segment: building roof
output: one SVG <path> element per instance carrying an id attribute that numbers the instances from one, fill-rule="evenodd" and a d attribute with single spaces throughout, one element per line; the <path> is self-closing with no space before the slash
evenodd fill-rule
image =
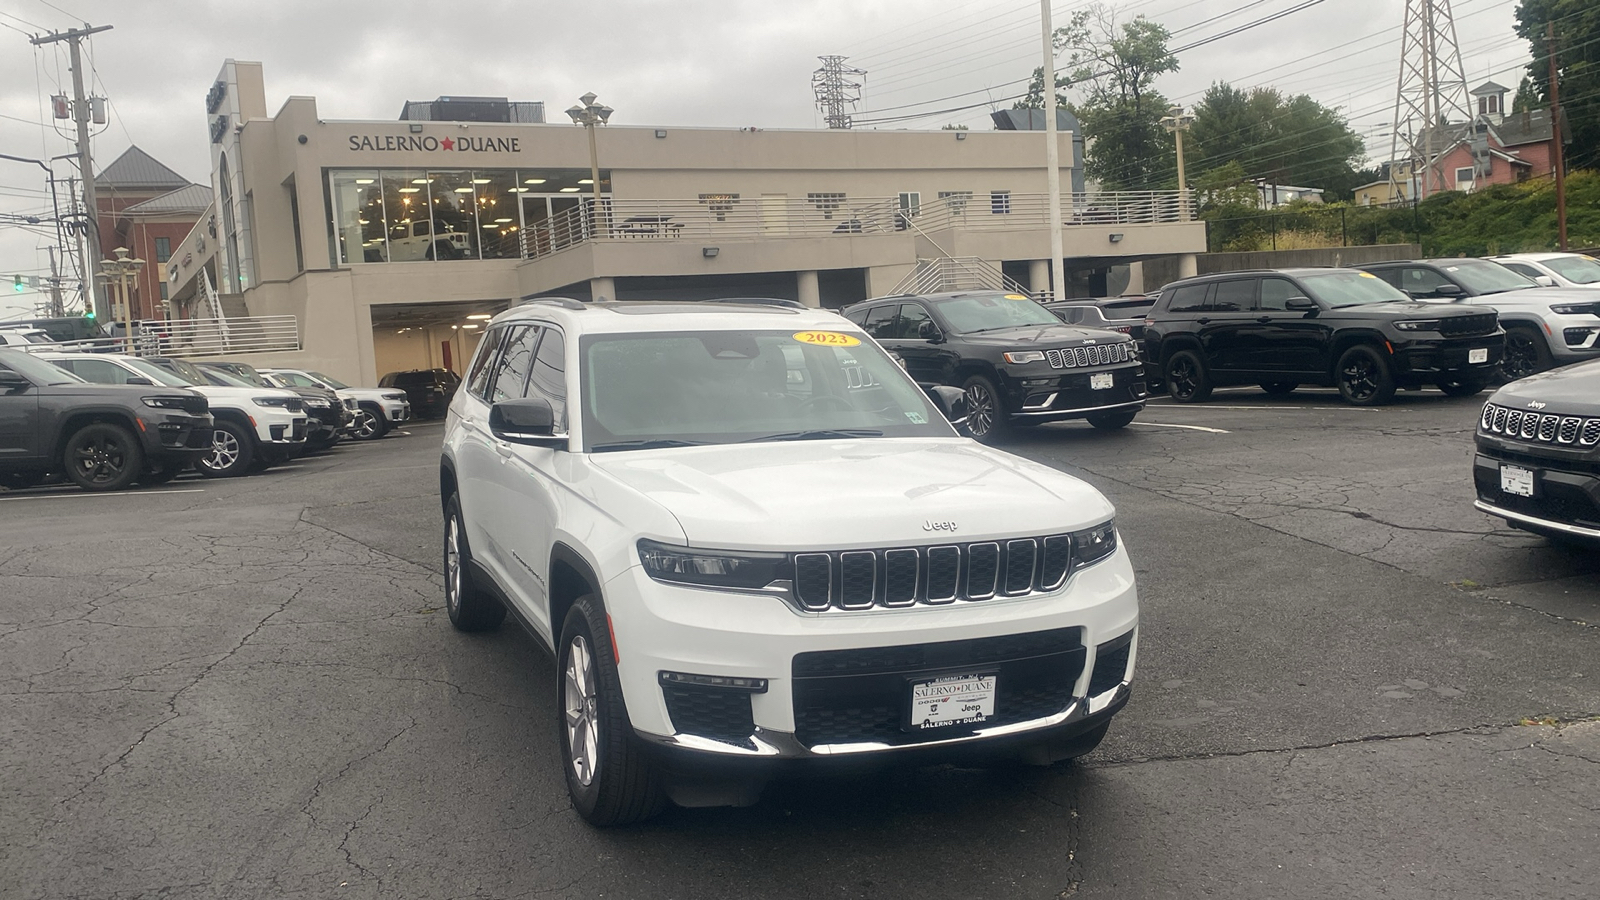
<path id="1" fill-rule="evenodd" d="M 1552 135 L 1552 122 L 1548 108 L 1507 115 L 1494 129 L 1503 146 L 1510 147 L 1531 143 L 1551 141 Z M 1564 142 L 1570 141 L 1570 136 L 1564 135 Z"/>
<path id="2" fill-rule="evenodd" d="M 97 187 L 131 189 L 161 189 L 174 190 L 188 186 L 190 182 L 134 145 L 130 145 L 120 156 L 94 177 Z"/>
<path id="3" fill-rule="evenodd" d="M 1507 93 L 1511 89 L 1490 80 L 1470 91 L 1470 95 L 1477 96 Z"/>
<path id="4" fill-rule="evenodd" d="M 121 215 L 128 216 L 151 215 L 162 215 L 182 213 L 201 213 L 214 201 L 211 187 L 198 184 L 189 184 L 178 189 L 127 207 L 121 211 Z"/>

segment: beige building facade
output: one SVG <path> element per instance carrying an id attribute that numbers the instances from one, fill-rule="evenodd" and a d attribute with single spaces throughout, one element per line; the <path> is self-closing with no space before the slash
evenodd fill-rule
<path id="1" fill-rule="evenodd" d="M 1051 254 L 1041 132 L 810 131 L 611 126 L 596 128 L 593 159 L 585 127 L 501 122 L 325 120 L 312 97 L 291 97 L 268 116 L 261 65 L 229 60 L 207 98 L 213 165 L 213 208 L 178 249 L 179 264 L 168 272 L 177 316 L 297 316 L 301 349 L 251 356 L 259 364 L 302 365 L 356 384 L 370 384 L 387 371 L 442 366 L 462 370 L 486 316 L 537 296 L 568 296 L 583 300 L 777 296 L 831 308 L 910 287 L 950 286 L 953 272 L 971 282 L 1048 292 Z M 1188 199 L 1170 191 L 1133 194 L 1063 194 L 1064 261 L 1075 294 L 1105 292 L 1103 272 L 1141 259 L 1203 253 L 1206 235 Z M 1061 134 L 1063 168 L 1073 166 L 1071 134 Z"/>

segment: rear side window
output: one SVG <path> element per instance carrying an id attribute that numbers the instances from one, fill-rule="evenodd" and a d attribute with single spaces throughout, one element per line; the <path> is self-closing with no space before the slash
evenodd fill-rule
<path id="1" fill-rule="evenodd" d="M 863 324 L 864 330 L 875 339 L 889 339 L 898 337 L 895 327 L 897 306 L 891 304 L 872 309 L 867 315 Z"/>
<path id="2" fill-rule="evenodd" d="M 1184 286 L 1173 289 L 1171 299 L 1168 305 L 1169 311 L 1179 313 L 1203 312 L 1206 308 L 1206 298 L 1211 285 L 1207 284 L 1197 284 Z"/>
<path id="3" fill-rule="evenodd" d="M 556 432 L 567 431 L 566 418 L 565 349 L 563 333 L 553 328 L 546 328 L 533 362 L 526 394 L 544 398 L 551 403 Z"/>
<path id="4" fill-rule="evenodd" d="M 528 371 L 531 365 L 538 336 L 539 328 L 532 326 L 514 326 L 506 341 L 505 346 L 495 367 L 489 395 L 490 402 L 523 398 Z"/>
<path id="5" fill-rule="evenodd" d="M 1219 312 L 1232 312 L 1249 311 L 1254 309 L 1258 279 L 1248 279 L 1227 280 L 1216 283 L 1215 293 L 1210 305 L 1213 310 Z"/>
<path id="6" fill-rule="evenodd" d="M 489 330 L 481 342 L 476 355 L 469 369 L 467 378 L 468 392 L 481 399 L 487 399 L 487 392 L 492 372 L 492 364 L 508 330 L 505 326 Z"/>

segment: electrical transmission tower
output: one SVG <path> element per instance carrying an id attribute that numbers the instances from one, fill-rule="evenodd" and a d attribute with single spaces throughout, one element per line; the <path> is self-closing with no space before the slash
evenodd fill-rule
<path id="1" fill-rule="evenodd" d="M 852 127 L 851 114 L 846 110 L 859 102 L 861 84 L 847 79 L 868 74 L 865 70 L 843 66 L 847 57 L 836 55 L 818 56 L 823 63 L 822 67 L 814 71 L 811 81 L 818 108 L 824 113 L 828 129 L 848 129 Z"/>
<path id="2" fill-rule="evenodd" d="M 1449 0 L 1407 0 L 1390 160 L 1390 181 L 1393 191 L 1402 187 L 1401 160 L 1410 162 L 1411 179 L 1416 186 L 1414 199 L 1422 199 L 1445 186 L 1439 159 L 1474 119 Z M 1461 126 L 1451 130 L 1448 125 Z"/>

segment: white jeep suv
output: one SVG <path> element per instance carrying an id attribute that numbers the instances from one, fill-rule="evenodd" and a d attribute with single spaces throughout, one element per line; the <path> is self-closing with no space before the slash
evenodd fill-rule
<path id="1" fill-rule="evenodd" d="M 555 653 L 562 756 L 573 804 L 596 826 L 638 821 L 672 802 L 694 806 L 751 804 L 770 775 L 788 766 L 1002 756 L 1045 764 L 1092 751 L 1129 695 L 1138 619 L 1135 579 L 1106 498 L 1079 479 L 958 436 L 945 415 L 959 415 L 959 389 L 921 389 L 858 327 L 827 311 L 756 305 L 538 301 L 502 313 L 489 327 L 447 416 L 440 471 L 448 615 L 464 631 L 498 628 L 508 611 Z"/>
<path id="2" fill-rule="evenodd" d="M 352 387 L 319 372 L 307 370 L 276 368 L 265 368 L 260 370 L 269 380 L 287 387 L 319 387 L 334 391 L 352 412 L 351 437 L 356 440 L 374 440 L 385 436 L 391 429 L 409 421 L 412 416 L 411 406 L 405 392 L 393 389 Z"/>

